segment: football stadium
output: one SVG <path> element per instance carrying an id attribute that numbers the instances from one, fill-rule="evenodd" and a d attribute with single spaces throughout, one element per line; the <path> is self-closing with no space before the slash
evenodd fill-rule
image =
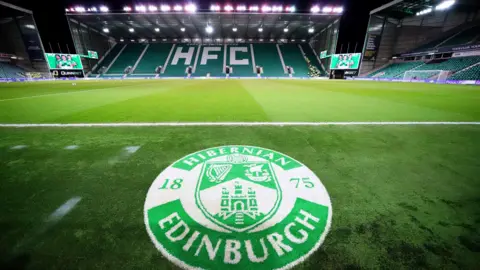
<path id="1" fill-rule="evenodd" d="M 106 6 L 66 6 L 64 16 L 75 48 L 66 49 L 43 42 L 32 11 L 0 0 L 0 229 L 0 269 L 474 269 L 480 266 L 480 2 L 472 0 L 393 0 L 370 11 L 363 46 L 342 46 L 338 41 L 345 7 L 333 2 L 317 3 L 302 11 L 293 5 L 193 4 L 140 3 L 113 10 Z"/>

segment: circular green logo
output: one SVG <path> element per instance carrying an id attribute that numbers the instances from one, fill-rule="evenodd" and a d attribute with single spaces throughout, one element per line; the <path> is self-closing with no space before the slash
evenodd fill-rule
<path id="1" fill-rule="evenodd" d="M 332 214 L 330 198 L 325 188 L 317 176 L 303 164 L 290 157 L 278 152 L 263 148 L 250 146 L 221 146 L 200 151 L 184 157 L 165 169 L 153 182 L 148 192 L 144 208 L 144 216 L 147 230 L 154 244 L 163 255 L 176 264 L 184 268 L 220 269 L 225 266 L 231 269 L 268 269 L 291 268 L 304 260 L 322 244 L 329 230 Z"/>

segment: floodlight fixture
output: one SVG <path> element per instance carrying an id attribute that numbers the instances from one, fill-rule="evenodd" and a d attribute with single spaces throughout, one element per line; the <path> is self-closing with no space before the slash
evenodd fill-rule
<path id="1" fill-rule="evenodd" d="M 148 8 L 149 11 L 154 12 L 158 11 L 158 10 L 157 6 L 152 5 L 151 4 Z"/>
<path id="2" fill-rule="evenodd" d="M 91 7 L 93 8 L 89 9 L 89 11 L 96 12 L 99 10 L 95 7 Z"/>
<path id="3" fill-rule="evenodd" d="M 197 8 L 195 4 L 190 3 L 190 4 L 185 5 L 185 11 L 192 13 L 195 13 L 197 10 Z"/>
<path id="4" fill-rule="evenodd" d="M 285 33 L 289 31 L 289 29 L 288 28 L 284 28 L 283 30 Z"/>
<path id="5" fill-rule="evenodd" d="M 435 7 L 435 10 L 444 10 L 448 9 L 455 4 L 455 0 L 447 0 L 445 1 L 444 1 L 439 4 Z"/>
<path id="6" fill-rule="evenodd" d="M 86 10 L 84 7 L 78 6 L 74 8 L 75 11 L 81 13 L 85 12 Z"/>
<path id="7" fill-rule="evenodd" d="M 173 9 L 175 11 L 182 11 L 183 9 L 184 8 L 180 5 L 175 5 Z"/>
<path id="8" fill-rule="evenodd" d="M 344 10 L 343 7 L 334 7 L 333 10 L 333 12 L 339 14 L 343 13 Z"/>
<path id="9" fill-rule="evenodd" d="M 243 12 L 247 10 L 247 7 L 244 5 L 238 5 L 236 9 L 238 11 Z"/>
<path id="10" fill-rule="evenodd" d="M 135 6 L 135 11 L 140 12 L 146 12 L 147 10 L 147 8 L 143 5 L 137 5 L 139 6 Z"/>
<path id="11" fill-rule="evenodd" d="M 32 24 L 26 24 L 25 27 L 29 29 L 35 29 L 35 26 Z"/>
<path id="12" fill-rule="evenodd" d="M 109 33 L 109 29 L 107 28 L 103 28 L 103 32 L 105 33 Z"/>
<path id="13" fill-rule="evenodd" d="M 250 6 L 249 9 L 249 11 L 256 12 L 260 11 L 259 10 L 259 7 L 255 5 L 254 6 Z"/>
<path id="14" fill-rule="evenodd" d="M 261 27 L 259 28 L 258 29 L 259 32 L 263 32 L 263 28 Z"/>
<path id="15" fill-rule="evenodd" d="M 209 34 L 213 33 L 214 30 L 212 26 L 208 25 L 205 29 L 205 31 Z"/>
<path id="16" fill-rule="evenodd" d="M 267 5 L 263 5 L 261 10 L 263 11 L 261 12 L 271 12 L 272 11 L 272 7 Z"/>
<path id="17" fill-rule="evenodd" d="M 315 31 L 313 27 L 312 27 L 308 29 L 308 33 L 314 33 L 314 31 Z"/>
<path id="18" fill-rule="evenodd" d="M 132 33 L 134 32 L 134 28 L 129 28 L 129 32 Z"/>
<path id="19" fill-rule="evenodd" d="M 314 6 L 310 9 L 311 13 L 319 13 L 320 11 L 320 7 L 317 5 Z"/>
<path id="20" fill-rule="evenodd" d="M 185 32 L 186 29 L 183 27 L 179 29 L 183 32 Z"/>
<path id="21" fill-rule="evenodd" d="M 228 12 L 230 12 L 234 10 L 233 6 L 231 5 L 225 5 L 224 10 Z"/>
<path id="22" fill-rule="evenodd" d="M 160 32 L 160 28 L 155 28 L 155 30 L 154 28 L 155 32 Z"/>
<path id="23" fill-rule="evenodd" d="M 162 12 L 167 12 L 171 10 L 171 7 L 168 5 L 162 5 L 161 4 L 160 9 Z"/>
<path id="24" fill-rule="evenodd" d="M 323 6 L 322 12 L 325 13 L 329 13 L 333 11 L 333 8 L 328 6 L 324 7 Z"/>
<path id="25" fill-rule="evenodd" d="M 109 8 L 105 6 L 100 6 L 100 8 L 99 8 L 101 12 L 109 12 Z"/>
<path id="26" fill-rule="evenodd" d="M 132 8 L 128 6 L 125 6 L 123 9 L 123 11 L 127 12 L 131 12 L 132 10 Z"/>
<path id="27" fill-rule="evenodd" d="M 237 32 L 238 29 L 235 27 L 233 27 L 232 30 L 233 32 Z"/>
<path id="28" fill-rule="evenodd" d="M 211 5 L 210 8 L 211 11 L 220 11 L 221 9 L 220 5 L 218 5 L 214 4 L 216 5 Z"/>
<path id="29" fill-rule="evenodd" d="M 272 11 L 275 12 L 282 12 L 283 11 L 283 7 L 281 6 L 272 6 Z"/>
<path id="30" fill-rule="evenodd" d="M 122 38 L 121 37 L 120 42 L 124 42 L 124 39 Z"/>
<path id="31" fill-rule="evenodd" d="M 152 39 L 152 42 L 155 42 L 156 40 L 157 39 Z"/>
<path id="32" fill-rule="evenodd" d="M 290 7 L 286 7 L 285 10 L 288 12 L 292 12 L 292 13 L 296 11 L 296 10 L 295 6 L 288 6 Z"/>

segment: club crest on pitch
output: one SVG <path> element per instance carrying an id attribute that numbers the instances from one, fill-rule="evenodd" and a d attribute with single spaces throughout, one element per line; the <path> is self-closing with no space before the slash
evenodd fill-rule
<path id="1" fill-rule="evenodd" d="M 216 224 L 230 231 L 244 232 L 254 228 L 266 221 L 277 210 L 281 197 L 281 190 L 269 161 L 250 161 L 247 156 L 241 155 L 231 155 L 226 158 L 227 161 L 213 161 L 205 162 L 198 180 L 195 195 L 196 203 L 206 217 Z"/>

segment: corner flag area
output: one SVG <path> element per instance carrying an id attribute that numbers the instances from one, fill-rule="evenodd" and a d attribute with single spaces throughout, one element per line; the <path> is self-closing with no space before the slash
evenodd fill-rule
<path id="1" fill-rule="evenodd" d="M 183 267 L 246 269 L 250 267 L 312 269 L 364 269 L 477 268 L 480 249 L 480 158 L 480 94 L 478 86 L 391 82 L 297 80 L 100 80 L 31 82 L 2 84 L 0 90 L 0 227 L 0 267 L 4 269 L 172 269 Z"/>

